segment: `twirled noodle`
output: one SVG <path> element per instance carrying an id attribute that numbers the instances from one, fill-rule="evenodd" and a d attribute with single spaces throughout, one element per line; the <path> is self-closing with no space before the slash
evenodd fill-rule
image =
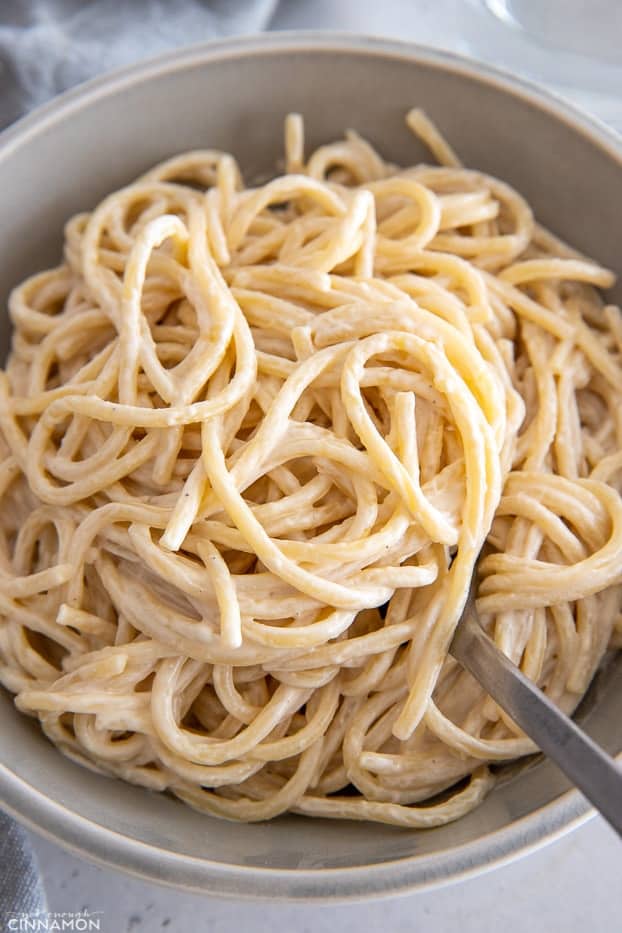
<path id="1" fill-rule="evenodd" d="M 530 753 L 533 746 L 447 653 L 481 547 L 479 606 L 485 627 L 503 650 L 565 711 L 573 711 L 608 648 L 622 645 L 620 602 L 622 562 L 622 315 L 600 292 L 614 277 L 537 226 L 525 201 L 506 184 L 461 165 L 426 115 L 413 110 L 407 121 L 445 165 L 397 169 L 355 133 L 304 158 L 303 121 L 295 114 L 286 120 L 286 174 L 258 187 L 245 187 L 233 156 L 210 150 L 175 157 L 67 224 L 64 263 L 19 285 L 10 298 L 13 346 L 0 386 L 3 461 L 0 465 L 0 679 L 63 752 L 89 766 L 177 797 L 227 819 L 262 820 L 286 811 L 425 827 L 452 821 L 478 804 L 494 782 L 487 765 Z"/>

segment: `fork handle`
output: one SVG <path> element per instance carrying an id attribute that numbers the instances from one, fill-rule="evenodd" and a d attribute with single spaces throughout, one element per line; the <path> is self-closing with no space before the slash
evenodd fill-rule
<path id="1" fill-rule="evenodd" d="M 622 767 L 600 747 L 567 716 L 501 652 L 479 624 L 473 601 L 469 601 L 463 617 L 456 631 L 450 650 L 453 656 L 473 675 L 489 694 L 536 744 L 576 786 L 622 837 Z"/>

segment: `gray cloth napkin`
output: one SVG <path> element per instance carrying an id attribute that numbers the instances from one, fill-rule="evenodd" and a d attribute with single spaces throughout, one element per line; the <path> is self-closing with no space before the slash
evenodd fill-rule
<path id="1" fill-rule="evenodd" d="M 0 812 L 0 930 L 10 929 L 9 924 L 10 919 L 18 920 L 24 914 L 35 915 L 46 910 L 46 902 L 37 864 L 26 833 L 12 820 Z"/>
<path id="2" fill-rule="evenodd" d="M 0 128 L 64 90 L 90 77 L 179 45 L 239 33 L 252 33 L 267 27 L 278 0 L 0 0 Z M 33 915 L 46 909 L 44 893 L 35 859 L 26 833 L 7 817 L 0 813 L 0 929 L 4 929 L 4 921 L 24 914 Z"/>
<path id="3" fill-rule="evenodd" d="M 27 111 L 66 89 L 90 77 L 179 45 L 240 33 L 252 33 L 267 27 L 278 0 L 0 0 L 0 127 L 5 126 Z"/>

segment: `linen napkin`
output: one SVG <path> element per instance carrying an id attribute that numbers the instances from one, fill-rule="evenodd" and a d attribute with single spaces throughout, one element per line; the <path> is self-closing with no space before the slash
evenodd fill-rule
<path id="1" fill-rule="evenodd" d="M 0 127 L 5 126 L 27 111 L 85 79 L 179 45 L 240 33 L 253 33 L 267 27 L 278 0 L 3 0 L 0 4 Z"/>
<path id="2" fill-rule="evenodd" d="M 35 916 L 46 909 L 46 901 L 37 863 L 26 833 L 9 817 L 0 812 L 0 930 L 9 929 L 10 920 L 18 921 L 24 915 Z"/>

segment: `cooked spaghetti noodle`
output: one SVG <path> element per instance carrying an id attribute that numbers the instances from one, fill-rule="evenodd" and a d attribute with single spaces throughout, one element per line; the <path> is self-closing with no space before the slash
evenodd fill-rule
<path id="1" fill-rule="evenodd" d="M 12 350 L 0 382 L 0 614 L 0 680 L 64 753 L 93 768 L 179 797 L 195 807 L 226 818 L 261 821 L 285 811 L 425 827 L 452 821 L 478 804 L 494 782 L 488 765 L 533 752 L 532 744 L 447 653 L 480 551 L 478 605 L 485 626 L 501 649 L 564 710 L 573 711 L 608 648 L 622 644 L 622 314 L 601 295 L 614 276 L 540 229 L 521 196 L 499 180 L 463 167 L 421 111 L 412 111 L 407 122 L 443 164 L 402 169 L 387 163 L 355 132 L 305 158 L 301 117 L 286 121 L 286 173 L 259 187 L 245 187 L 233 156 L 208 149 L 175 157 L 67 224 L 64 263 L 21 284 L 11 295 Z"/>

